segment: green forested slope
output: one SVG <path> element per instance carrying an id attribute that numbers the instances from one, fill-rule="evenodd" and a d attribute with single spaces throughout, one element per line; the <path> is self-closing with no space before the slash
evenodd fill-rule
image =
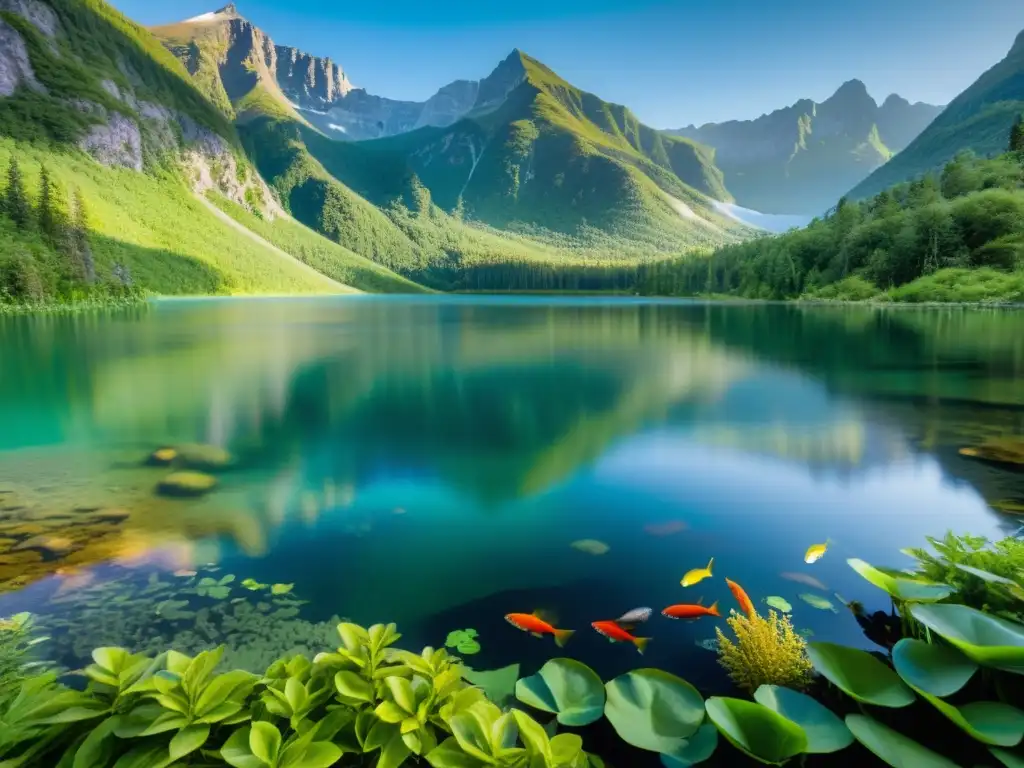
<path id="1" fill-rule="evenodd" d="M 196 199 L 190 187 L 206 174 L 206 185 L 227 190 L 252 213 L 273 217 L 275 205 L 247 159 L 229 117 L 197 91 L 184 67 L 149 33 L 100 0 L 51 0 L 35 4 L 32 20 L 10 11 L 0 13 L 11 44 L 0 56 L 18 58 L 23 44 L 28 74 L 19 75 L 13 95 L 0 98 L 0 170 L 5 176 L 14 158 L 26 183 L 24 196 L 34 215 L 18 225 L 9 214 L 0 216 L 5 247 L 0 252 L 0 301 L 21 303 L 97 299 L 142 292 L 173 294 L 334 292 L 340 286 L 224 224 Z M 67 222 L 75 215 L 74 198 L 86 200 L 87 215 L 83 236 L 95 262 L 86 275 L 62 263 L 70 249 L 59 238 L 42 232 L 39 179 L 45 167 L 57 197 L 49 209 Z M 364 261 L 365 271 L 347 269 L 352 257 L 346 256 L 331 272 L 380 277 L 377 266 Z M 301 259 L 301 233 L 289 228 L 292 238 L 278 237 L 277 245 Z M 322 258 L 341 258 L 340 251 L 329 251 Z M 392 286 L 406 284 L 392 275 Z M 8 188 L 6 179 L 0 179 L 0 191 Z"/>
<path id="2" fill-rule="evenodd" d="M 643 290 L 660 293 L 692 294 L 731 294 L 755 298 L 776 299 L 803 296 L 827 299 L 883 299 L 913 301 L 1024 301 L 1024 152 L 1012 152 L 993 159 L 981 159 L 966 153 L 959 155 L 939 173 L 895 187 L 859 204 L 844 199 L 828 217 L 814 221 L 809 227 L 780 236 L 765 237 L 722 249 L 709 256 L 684 263 L 666 263 L 648 276 Z"/>
<path id="3" fill-rule="evenodd" d="M 1005 58 L 990 69 L 950 104 L 909 146 L 855 187 L 848 195 L 854 199 L 862 199 L 878 193 L 895 184 L 911 180 L 931 171 L 939 169 L 959 152 L 969 149 L 979 156 L 990 156 L 1003 151 L 1006 146 L 1006 132 L 1014 117 L 1024 111 L 1024 32 L 1022 32 Z"/>

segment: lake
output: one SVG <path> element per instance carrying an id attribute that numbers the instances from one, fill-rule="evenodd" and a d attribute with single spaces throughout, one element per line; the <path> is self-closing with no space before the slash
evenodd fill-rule
<path id="1" fill-rule="evenodd" d="M 728 682 L 707 646 L 725 620 L 669 621 L 659 611 L 674 602 L 718 601 L 724 615 L 735 605 L 722 576 L 744 585 L 756 604 L 776 595 L 791 603 L 794 625 L 815 638 L 872 648 L 842 600 L 887 610 L 889 600 L 846 566 L 847 557 L 903 569 L 913 562 L 899 551 L 951 530 L 998 538 L 1018 531 L 1022 518 L 1000 513 L 991 505 L 1024 497 L 1024 475 L 963 457 L 958 449 L 994 438 L 1024 434 L 1024 316 L 1014 311 L 963 309 L 877 309 L 615 299 L 346 297 L 317 299 L 165 300 L 136 311 L 104 315 L 0 317 L 0 615 L 29 610 L 52 637 L 42 648 L 71 668 L 98 645 L 192 651 L 226 642 L 230 663 L 260 670 L 275 656 L 297 650 L 315 653 L 335 644 L 338 617 L 364 624 L 397 621 L 406 648 L 443 644 L 451 630 L 475 628 L 480 650 L 466 661 L 483 670 L 520 662 L 525 675 L 559 654 L 590 663 L 605 679 L 642 665 L 670 669 L 707 692 L 728 691 Z M 173 469 L 145 463 L 159 447 L 189 447 L 219 480 L 214 491 L 195 499 L 162 496 L 155 489 Z M 588 626 L 641 605 L 656 609 L 641 633 L 654 638 L 643 658 L 630 645 L 612 645 Z M 564 651 L 507 625 L 505 613 L 552 610 L 560 627 L 578 630 Z M 684 590 L 680 577 L 714 557 L 714 577 Z M 812 566 L 802 561 L 807 546 L 829 541 L 828 553 Z M 810 606 L 799 595 L 816 594 L 835 609 Z"/>

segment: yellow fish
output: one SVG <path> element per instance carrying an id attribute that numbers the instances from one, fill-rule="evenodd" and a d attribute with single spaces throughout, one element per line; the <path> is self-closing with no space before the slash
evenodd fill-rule
<path id="1" fill-rule="evenodd" d="M 828 539 L 825 543 L 812 545 L 806 551 L 804 559 L 806 563 L 811 564 L 822 558 L 827 551 Z"/>
<path id="2" fill-rule="evenodd" d="M 680 582 L 682 586 L 687 587 L 697 584 L 703 580 L 712 576 L 712 566 L 714 558 L 711 558 L 706 568 L 698 568 L 688 571 L 684 576 Z"/>

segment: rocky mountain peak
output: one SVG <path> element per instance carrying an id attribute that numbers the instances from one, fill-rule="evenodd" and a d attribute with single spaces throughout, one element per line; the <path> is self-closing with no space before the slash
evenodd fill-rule
<path id="1" fill-rule="evenodd" d="M 234 17 L 239 17 L 240 15 L 238 11 L 235 3 L 230 3 L 215 12 L 219 15 Z"/>

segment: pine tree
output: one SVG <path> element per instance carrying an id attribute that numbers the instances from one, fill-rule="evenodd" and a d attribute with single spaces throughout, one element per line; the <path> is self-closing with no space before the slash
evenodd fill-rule
<path id="1" fill-rule="evenodd" d="M 1009 147 L 1010 152 L 1024 152 L 1024 115 L 1018 115 L 1011 129 Z"/>
<path id="2" fill-rule="evenodd" d="M 53 248 L 67 255 L 69 248 L 69 225 L 67 213 L 67 205 L 63 189 L 58 181 L 54 180 L 50 175 L 48 170 L 45 166 L 41 169 L 39 202 L 37 208 L 37 219 L 40 232 Z"/>
<path id="3" fill-rule="evenodd" d="M 74 201 L 72 219 L 68 239 L 68 254 L 71 261 L 80 278 L 90 283 L 95 280 L 95 263 L 88 237 L 89 224 L 86 203 L 80 189 L 76 188 L 73 197 Z"/>
<path id="4" fill-rule="evenodd" d="M 32 221 L 32 213 L 21 171 L 16 159 L 12 158 L 8 171 L 8 182 L 3 201 L 3 208 L 5 213 L 15 224 L 20 230 L 28 229 Z"/>

